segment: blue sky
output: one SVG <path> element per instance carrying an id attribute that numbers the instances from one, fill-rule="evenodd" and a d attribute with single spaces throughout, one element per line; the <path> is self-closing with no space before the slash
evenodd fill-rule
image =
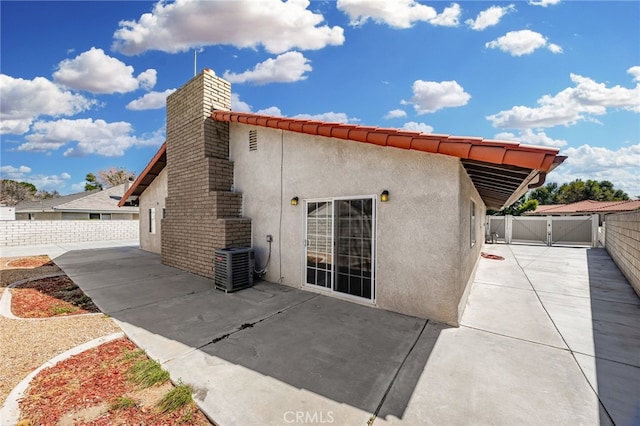
<path id="1" fill-rule="evenodd" d="M 560 183 L 576 179 L 607 179 L 634 197 L 640 194 L 640 1 L 610 1 L 418 2 L 411 0 L 355 0 L 321 1 L 292 0 L 208 1 L 183 0 L 174 2 L 115 1 L 111 2 L 0 2 L 1 29 L 0 74 L 1 136 L 1 177 L 32 182 L 40 189 L 57 190 L 64 194 L 83 190 L 85 174 L 114 166 L 141 172 L 165 138 L 165 97 L 194 76 L 194 53 L 197 49 L 197 69 L 208 68 L 232 82 L 234 110 L 417 130 L 434 133 L 514 140 L 528 144 L 558 147 L 569 159 L 547 178 Z"/>

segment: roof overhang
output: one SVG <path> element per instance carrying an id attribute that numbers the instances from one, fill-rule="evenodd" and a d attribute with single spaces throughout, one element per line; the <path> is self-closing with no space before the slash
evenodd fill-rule
<path id="1" fill-rule="evenodd" d="M 230 111 L 214 110 L 211 115 L 212 119 L 222 122 L 233 122 L 294 132 L 384 146 L 450 156 L 459 158 L 487 208 L 497 210 L 510 205 L 517 200 L 530 189 L 543 185 L 547 174 L 564 161 L 567 157 L 558 155 L 558 148 L 523 145 L 516 142 L 405 131 L 398 129 L 384 128 L 271 116 Z"/>
<path id="2" fill-rule="evenodd" d="M 123 207 L 127 201 L 136 206 L 139 204 L 139 197 L 151 184 L 166 166 L 166 141 L 160 148 L 143 171 L 122 198 L 118 205 L 118 206 Z"/>

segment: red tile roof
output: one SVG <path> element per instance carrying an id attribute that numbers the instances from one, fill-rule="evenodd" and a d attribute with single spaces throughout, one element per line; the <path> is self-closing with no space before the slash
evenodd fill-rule
<path id="1" fill-rule="evenodd" d="M 640 209 L 640 200 L 618 201 L 602 201 L 585 200 L 574 203 L 555 205 L 539 205 L 537 209 L 529 214 L 550 214 L 548 215 L 557 214 L 584 213 L 594 213 L 617 212 L 631 211 Z"/>
<path id="2" fill-rule="evenodd" d="M 435 134 L 431 134 L 395 129 L 326 122 L 302 119 L 278 117 L 249 113 L 216 110 L 211 115 L 214 120 L 224 122 L 234 122 L 326 137 L 330 137 L 382 146 L 388 146 L 403 149 L 435 153 L 492 164 L 514 166 L 547 172 L 552 169 L 556 158 L 556 166 L 566 158 L 558 155 L 558 149 L 554 148 L 524 145 L 514 142 Z"/>

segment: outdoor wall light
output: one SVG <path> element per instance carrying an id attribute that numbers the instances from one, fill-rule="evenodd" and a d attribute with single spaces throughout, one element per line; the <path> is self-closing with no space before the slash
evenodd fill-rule
<path id="1" fill-rule="evenodd" d="M 293 206 L 297 206 L 299 201 L 299 198 L 296 196 L 291 199 L 291 205 Z"/>
<path id="2" fill-rule="evenodd" d="M 389 199 L 389 191 L 387 190 L 383 190 L 380 197 L 381 202 L 387 202 Z"/>

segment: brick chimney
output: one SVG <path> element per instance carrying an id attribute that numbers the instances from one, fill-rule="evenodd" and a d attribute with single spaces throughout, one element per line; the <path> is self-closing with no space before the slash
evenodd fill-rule
<path id="1" fill-rule="evenodd" d="M 168 194 L 166 201 L 166 217 L 162 221 L 162 263 L 210 278 L 214 278 L 214 249 L 251 245 L 251 220 L 242 216 L 242 194 L 233 192 L 233 164 L 229 159 L 229 124 L 215 121 L 210 117 L 212 109 L 231 110 L 231 88 L 230 83 L 218 77 L 210 69 L 205 69 L 167 98 L 167 120 L 166 127 Z"/>

